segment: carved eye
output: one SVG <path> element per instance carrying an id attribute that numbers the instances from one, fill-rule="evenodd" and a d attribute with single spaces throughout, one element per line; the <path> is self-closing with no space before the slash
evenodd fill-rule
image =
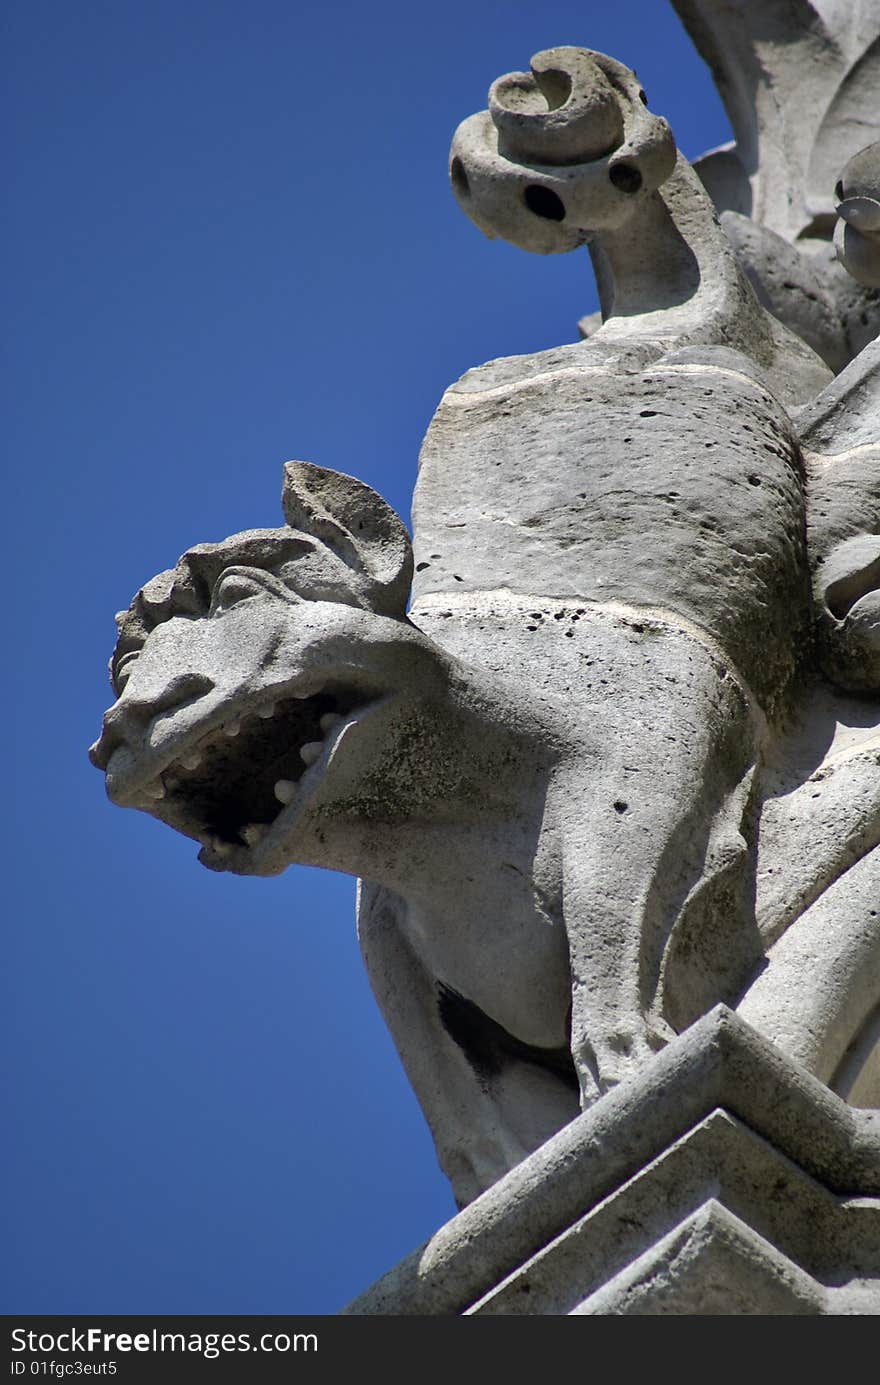
<path id="1" fill-rule="evenodd" d="M 544 219 L 556 221 L 565 220 L 566 210 L 563 202 L 553 190 L 540 185 L 530 185 L 525 189 L 524 196 L 526 204 L 532 213 Z"/>
<path id="2" fill-rule="evenodd" d="M 133 650 L 124 655 L 119 661 L 113 673 L 113 686 L 117 696 L 121 695 L 134 663 L 139 656 L 141 650 Z"/>
<path id="3" fill-rule="evenodd" d="M 234 605 L 252 597 L 266 594 L 266 584 L 250 571 L 240 568 L 231 568 L 222 573 L 215 583 L 212 594 L 210 615 L 214 616 L 222 614 Z"/>

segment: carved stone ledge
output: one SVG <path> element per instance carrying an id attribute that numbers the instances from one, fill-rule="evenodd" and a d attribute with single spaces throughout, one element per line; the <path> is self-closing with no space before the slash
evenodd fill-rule
<path id="1" fill-rule="evenodd" d="M 725 1007 L 719 1006 L 666 1048 L 640 1075 L 623 1083 L 566 1127 L 345 1309 L 351 1315 L 778 1314 L 880 1314 L 880 1115 L 848 1106 Z"/>

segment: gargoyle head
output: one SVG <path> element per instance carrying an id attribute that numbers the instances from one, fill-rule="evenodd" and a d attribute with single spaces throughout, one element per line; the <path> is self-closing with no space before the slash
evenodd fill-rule
<path id="1" fill-rule="evenodd" d="M 111 801 L 146 811 L 202 844 L 202 864 L 243 874 L 274 874 L 298 856 L 290 844 L 319 803 L 329 813 L 364 790 L 364 777 L 383 749 L 383 725 L 401 720 L 400 702 L 420 698 L 437 682 L 437 651 L 404 617 L 412 569 L 410 541 L 402 522 L 376 493 L 356 479 L 301 462 L 286 465 L 282 501 L 287 524 L 285 528 L 252 530 L 188 550 L 176 566 L 148 583 L 118 618 L 119 639 L 109 668 L 117 701 L 105 715 L 102 736 L 89 753 L 93 763 L 105 772 Z"/>

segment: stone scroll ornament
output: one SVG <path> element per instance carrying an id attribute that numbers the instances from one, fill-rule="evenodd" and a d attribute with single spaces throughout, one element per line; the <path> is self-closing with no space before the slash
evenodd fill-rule
<path id="1" fill-rule="evenodd" d="M 357 479 L 299 461 L 284 467 L 284 525 L 199 545 L 144 587 L 121 617 L 111 674 L 116 699 L 92 754 L 114 803 L 147 812 L 200 843 L 199 861 L 212 870 L 272 876 L 294 861 L 359 875 L 359 930 L 368 973 L 460 1204 L 467 1203 L 722 1000 L 849 1101 L 880 1102 L 880 463 L 877 347 L 848 338 L 844 313 L 829 302 L 824 354 L 794 312 L 775 311 L 782 289 L 768 269 L 777 241 L 810 272 L 804 248 L 741 209 L 732 236 L 631 70 L 596 51 L 560 47 L 491 86 L 488 109 L 463 122 L 453 140 L 449 172 L 458 203 L 482 230 L 543 254 L 589 246 L 601 290 L 602 318 L 579 343 L 478 366 L 447 390 L 426 435 L 413 507 L 414 545 L 386 502 Z M 841 148 L 823 222 L 826 247 L 840 212 L 838 274 L 848 274 L 848 303 L 875 301 L 880 249 L 879 151 Z M 731 7 L 680 5 L 719 16 Z"/>

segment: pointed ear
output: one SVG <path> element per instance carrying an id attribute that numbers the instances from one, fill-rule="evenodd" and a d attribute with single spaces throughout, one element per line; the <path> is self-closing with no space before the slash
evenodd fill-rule
<path id="1" fill-rule="evenodd" d="M 371 488 L 356 478 L 303 461 L 289 461 L 284 467 L 282 506 L 287 524 L 294 529 L 309 534 L 325 545 L 353 571 L 365 574 L 375 585 L 372 602 L 381 613 L 400 617 L 404 614 L 413 572 L 412 548 L 406 528 L 394 510 Z"/>

